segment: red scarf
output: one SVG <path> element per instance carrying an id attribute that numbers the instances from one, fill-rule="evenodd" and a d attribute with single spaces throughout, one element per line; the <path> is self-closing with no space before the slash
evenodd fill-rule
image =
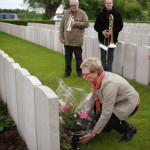
<path id="1" fill-rule="evenodd" d="M 96 114 L 101 111 L 99 110 L 101 109 L 100 106 L 100 101 L 96 93 L 96 89 L 97 90 L 100 88 L 102 80 L 104 76 L 104 71 L 102 71 L 100 75 L 99 74 L 98 79 L 96 85 L 93 83 L 92 84 L 94 95 L 94 96 L 96 103 Z"/>

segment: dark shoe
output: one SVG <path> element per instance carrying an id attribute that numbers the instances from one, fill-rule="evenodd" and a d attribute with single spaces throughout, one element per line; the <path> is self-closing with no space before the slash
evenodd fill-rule
<path id="1" fill-rule="evenodd" d="M 83 75 L 82 74 L 78 74 L 79 78 L 83 78 Z"/>
<path id="2" fill-rule="evenodd" d="M 61 77 L 65 78 L 71 75 L 66 73 Z"/>
<path id="3" fill-rule="evenodd" d="M 137 130 L 134 126 L 130 125 L 126 132 L 125 132 L 123 136 L 119 141 L 120 142 L 126 142 L 131 140 L 133 136 L 133 134 L 136 134 L 137 132 Z"/>

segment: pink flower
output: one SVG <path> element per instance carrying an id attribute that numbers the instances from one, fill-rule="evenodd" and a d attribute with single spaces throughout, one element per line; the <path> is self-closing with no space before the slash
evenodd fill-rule
<path id="1" fill-rule="evenodd" d="M 80 118 L 82 118 L 87 119 L 88 115 L 87 113 L 83 112 L 80 114 Z"/>
<path id="2" fill-rule="evenodd" d="M 70 101 L 70 106 L 72 106 L 73 105 Z"/>
<path id="3" fill-rule="evenodd" d="M 64 105 L 61 109 L 61 112 L 65 113 L 63 112 L 68 111 L 73 104 L 70 102 L 69 105 L 66 106 L 66 102 Z"/>
<path id="4" fill-rule="evenodd" d="M 66 110 L 68 111 L 70 107 L 70 106 L 67 105 Z"/>
<path id="5" fill-rule="evenodd" d="M 78 115 L 82 114 L 76 110 L 75 111 Z"/>
<path id="6" fill-rule="evenodd" d="M 64 113 L 66 108 L 64 107 L 62 107 L 61 110 L 62 113 Z"/>
<path id="7" fill-rule="evenodd" d="M 78 112 L 79 115 L 82 113 Z"/>

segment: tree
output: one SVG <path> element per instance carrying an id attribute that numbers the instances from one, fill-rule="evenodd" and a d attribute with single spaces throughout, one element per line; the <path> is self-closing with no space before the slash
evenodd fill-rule
<path id="1" fill-rule="evenodd" d="M 148 2 L 148 0 L 137 0 L 138 3 L 145 8 L 148 6 L 146 6 Z"/>
<path id="2" fill-rule="evenodd" d="M 54 16 L 55 16 L 57 8 L 59 7 L 63 0 L 24 0 L 24 3 L 28 3 L 30 8 L 36 9 L 41 8 L 43 8 L 45 12 L 43 15 L 43 19 L 46 20 L 50 19 Z"/>

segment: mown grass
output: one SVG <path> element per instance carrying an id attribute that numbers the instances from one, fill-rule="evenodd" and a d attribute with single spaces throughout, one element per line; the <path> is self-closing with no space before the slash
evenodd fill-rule
<path id="1" fill-rule="evenodd" d="M 0 49 L 2 50 L 15 60 L 16 63 L 19 63 L 22 68 L 26 68 L 30 73 L 35 76 L 41 81 L 43 85 L 50 87 L 54 92 L 58 86 L 57 78 L 61 78 L 64 72 L 65 66 L 64 56 L 58 53 L 52 51 L 48 49 L 26 41 L 1 32 L 0 33 Z M 103 132 L 97 136 L 88 144 L 81 146 L 81 150 L 102 150 L 100 149 L 107 150 L 148 150 L 150 147 L 150 107 L 149 109 L 150 103 L 150 87 L 145 86 L 137 83 L 133 81 L 129 81 L 140 94 L 141 102 L 139 109 L 135 115 L 128 119 L 128 122 L 136 126 L 138 130 L 137 134 L 133 138 L 132 140 L 126 143 L 118 143 L 118 139 L 120 139 L 122 135 L 114 131 L 110 132 Z M 73 59 L 72 67 L 73 65 L 73 71 L 70 77 L 63 79 L 66 85 L 83 89 L 87 92 L 89 92 L 91 87 L 87 82 L 77 76 L 75 69 L 75 60 Z"/>

